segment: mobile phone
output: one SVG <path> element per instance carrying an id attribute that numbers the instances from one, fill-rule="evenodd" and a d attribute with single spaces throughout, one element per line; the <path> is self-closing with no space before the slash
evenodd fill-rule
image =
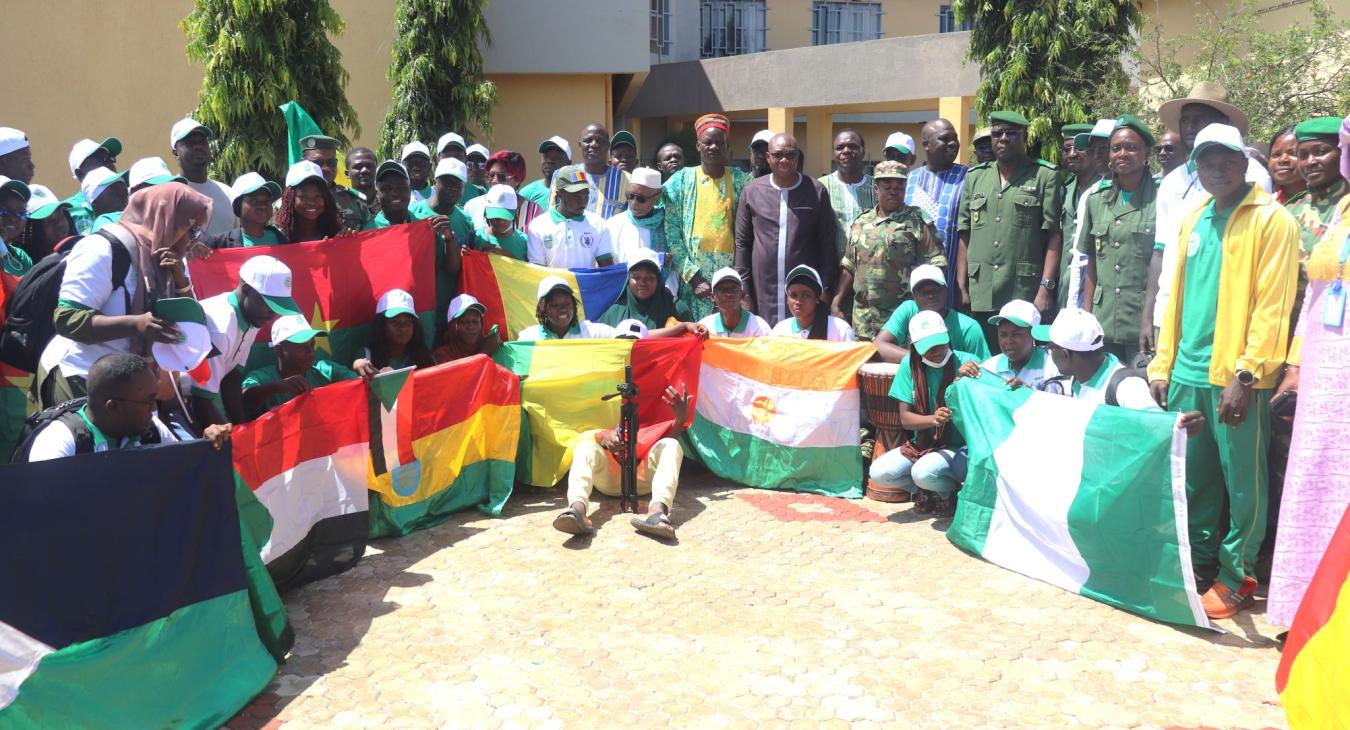
<path id="1" fill-rule="evenodd" d="M 1293 415 L 1296 409 L 1297 395 L 1297 390 L 1284 390 L 1273 397 L 1270 402 L 1271 412 L 1273 416 L 1282 417 Z"/>

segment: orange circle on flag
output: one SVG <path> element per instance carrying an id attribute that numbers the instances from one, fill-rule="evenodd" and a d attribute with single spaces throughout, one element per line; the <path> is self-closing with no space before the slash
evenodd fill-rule
<path id="1" fill-rule="evenodd" d="M 757 396 L 752 400 L 751 409 L 752 407 L 751 417 L 754 422 L 760 424 L 767 424 L 776 414 L 775 402 L 769 396 Z"/>

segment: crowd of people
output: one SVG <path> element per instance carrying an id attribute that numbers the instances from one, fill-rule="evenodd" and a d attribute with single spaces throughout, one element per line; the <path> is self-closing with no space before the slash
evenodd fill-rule
<path id="1" fill-rule="evenodd" d="M 627 287 L 608 311 L 582 313 L 578 293 L 560 276 L 539 285 L 536 321 L 518 339 L 775 336 L 874 343 L 878 362 L 890 364 L 903 439 L 869 464 L 872 482 L 908 492 L 920 511 L 951 514 L 966 470 L 966 451 L 944 393 L 956 378 L 977 377 L 1111 406 L 1176 413 L 1188 440 L 1186 476 L 1191 550 L 1203 607 L 1215 619 L 1249 608 L 1258 585 L 1270 581 L 1270 620 L 1287 625 L 1350 495 L 1345 457 L 1334 436 L 1347 428 L 1344 268 L 1350 248 L 1350 120 L 1319 116 L 1282 131 L 1266 144 L 1247 139 L 1248 118 L 1207 81 L 1160 107 L 1161 131 L 1130 115 L 1062 126 L 1061 167 L 1027 154 L 1029 119 L 1002 109 L 969 141 L 945 118 L 927 122 L 917 141 L 901 131 L 887 137 L 880 160 L 870 160 L 862 133 L 846 127 L 833 137 L 834 171 L 815 179 L 802 172 L 803 154 L 794 136 L 765 130 L 752 137 L 746 170 L 734 163 L 727 116 L 707 113 L 694 123 L 697 155 L 669 142 L 644 166 L 633 134 L 588 124 L 575 143 L 555 135 L 538 144 L 540 177 L 531 181 L 521 152 L 487 149 L 449 131 L 430 146 L 413 140 L 389 161 L 360 146 L 342 155 L 351 187 L 338 184 L 339 142 L 323 135 L 308 135 L 281 185 L 250 171 L 229 184 L 209 178 L 214 131 L 188 118 L 171 125 L 169 141 L 177 172 L 155 156 L 118 173 L 119 139 L 79 140 L 68 159 L 79 192 L 62 200 L 36 176 L 25 133 L 0 127 L 0 264 L 18 284 L 9 303 L 47 300 L 38 318 L 10 309 L 0 356 L 34 375 L 29 410 L 43 415 L 0 424 L 0 448 L 22 462 L 200 435 L 221 444 L 236 425 L 324 384 L 495 352 L 503 342 L 484 304 L 458 287 L 464 248 L 560 268 L 627 267 Z M 291 270 L 265 251 L 246 261 L 234 290 L 184 307 L 165 303 L 195 299 L 190 262 L 221 248 L 287 245 L 421 221 L 436 231 L 436 328 L 426 332 L 407 291 L 380 295 L 370 345 L 350 363 L 319 356 L 314 329 L 291 297 Z M 653 505 L 637 528 L 667 538 L 682 455 L 677 435 L 691 397 L 672 388 L 665 395 L 678 425 L 645 456 L 640 480 Z M 587 533 L 590 489 L 617 489 L 612 432 L 581 439 L 558 530 Z M 274 364 L 245 371 L 258 332 L 269 324 Z M 172 363 L 194 345 L 205 350 L 205 377 L 188 378 Z M 872 459 L 877 427 L 864 416 L 863 456 Z M 958 164 L 964 142 L 976 163 Z"/>

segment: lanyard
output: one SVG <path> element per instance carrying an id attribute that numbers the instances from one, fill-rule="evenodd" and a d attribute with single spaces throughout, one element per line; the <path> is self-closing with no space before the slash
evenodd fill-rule
<path id="1" fill-rule="evenodd" d="M 1342 283 L 1347 259 L 1350 258 L 1350 234 L 1347 234 L 1346 240 L 1343 244 L 1339 258 L 1338 266 L 1334 283 L 1333 288 L 1338 291 L 1342 288 Z"/>

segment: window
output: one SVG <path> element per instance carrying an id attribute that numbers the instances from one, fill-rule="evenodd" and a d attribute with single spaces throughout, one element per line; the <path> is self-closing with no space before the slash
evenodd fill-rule
<path id="1" fill-rule="evenodd" d="M 650 23 L 651 27 L 650 48 L 650 53 L 660 55 L 666 55 L 670 53 L 670 0 L 650 0 Z"/>
<path id="2" fill-rule="evenodd" d="M 938 14 L 939 22 L 939 33 L 946 33 L 971 30 L 971 25 L 968 21 L 959 25 L 956 23 L 954 13 L 951 5 L 940 5 Z"/>
<path id="3" fill-rule="evenodd" d="M 701 0 L 701 32 L 702 36 L 701 57 L 706 58 L 719 57 L 766 51 L 765 0 Z"/>
<path id="4" fill-rule="evenodd" d="M 858 2 L 846 1 L 817 1 L 812 4 L 812 31 L 813 45 L 821 45 L 878 39 L 882 37 L 881 28 L 881 4 L 876 2 Z"/>

